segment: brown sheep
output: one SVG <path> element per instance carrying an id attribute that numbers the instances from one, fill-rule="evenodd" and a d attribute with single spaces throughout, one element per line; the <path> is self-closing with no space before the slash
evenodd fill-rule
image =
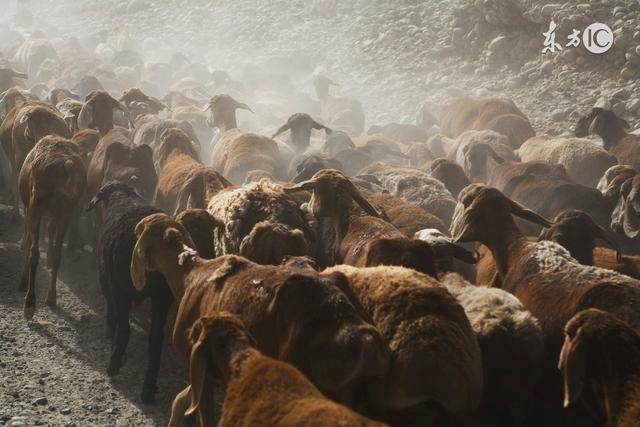
<path id="1" fill-rule="evenodd" d="M 513 426 L 524 425 L 532 408 L 532 391 L 538 377 L 544 351 L 543 336 L 537 320 L 526 310 L 518 299 L 506 291 L 499 289 L 474 286 L 455 273 L 448 273 L 439 279 L 463 307 L 477 337 L 482 354 L 483 376 L 483 389 L 482 400 L 478 409 L 470 418 L 477 425 Z"/>
<path id="2" fill-rule="evenodd" d="M 228 254 L 237 254 L 263 264 L 279 264 L 286 255 L 305 256 L 313 254 L 314 235 L 296 201 L 284 192 L 281 186 L 266 180 L 245 185 L 239 188 L 227 188 L 213 196 L 206 208 L 219 225 L 214 232 L 215 251 L 218 256 Z"/>
<path id="3" fill-rule="evenodd" d="M 74 134 L 71 141 L 78 146 L 81 156 L 86 167 L 90 164 L 92 158 L 97 146 L 100 139 L 100 135 L 97 130 L 89 129 L 85 129 Z"/>
<path id="4" fill-rule="evenodd" d="M 567 324 L 564 329 L 565 334 L 564 343 L 559 359 L 558 367 L 562 372 L 564 379 L 564 408 L 578 406 L 598 425 L 617 427 L 636 427 L 640 418 L 640 334 L 626 323 L 612 314 L 597 309 L 589 309 L 577 313 Z"/>
<path id="5" fill-rule="evenodd" d="M 297 153 L 303 152 L 310 146 L 311 129 L 324 130 L 328 133 L 333 132 L 329 128 L 317 122 L 309 115 L 305 113 L 296 113 L 289 117 L 286 123 L 279 128 L 273 135 L 271 138 L 274 139 L 281 134 L 289 130 L 291 134 L 291 142 Z"/>
<path id="6" fill-rule="evenodd" d="M 457 198 L 461 190 L 471 183 L 469 179 L 460 165 L 454 161 L 444 158 L 438 158 L 431 163 L 428 168 L 427 171 L 430 175 L 444 184 L 447 189 L 452 194 L 454 198 Z"/>
<path id="7" fill-rule="evenodd" d="M 618 118 L 614 112 L 598 108 L 593 108 L 590 113 L 580 118 L 577 123 L 574 134 L 578 137 L 585 137 L 590 134 L 597 134 L 602 138 L 604 149 L 617 158 L 619 164 L 630 166 L 637 170 L 640 170 L 640 136 L 627 133 L 629 125 L 625 120 Z"/>
<path id="8" fill-rule="evenodd" d="M 435 229 L 422 229 L 415 233 L 414 238 L 418 240 L 426 242 L 434 252 L 436 269 L 437 273 L 457 272 L 461 274 L 465 277 L 473 278 L 472 264 L 477 264 L 479 255 L 471 252 L 465 248 L 451 241 L 451 239 L 439 230 Z M 439 277 L 434 274 L 433 277 Z"/>
<path id="9" fill-rule="evenodd" d="M 496 165 L 502 164 L 506 161 L 517 161 L 517 157 L 511 148 L 506 143 L 506 138 L 498 133 L 488 130 L 479 131 L 471 130 L 464 133 L 457 138 L 456 144 L 450 147 L 450 152 L 448 156 L 451 160 L 455 160 L 461 166 L 471 182 L 486 182 L 490 170 Z"/>
<path id="10" fill-rule="evenodd" d="M 367 134 L 381 134 L 388 138 L 392 139 L 404 144 L 412 144 L 418 142 L 426 142 L 429 136 L 427 129 L 411 124 L 389 123 L 383 126 L 372 126 L 368 129 Z"/>
<path id="11" fill-rule="evenodd" d="M 440 126 L 444 135 L 451 138 L 456 138 L 464 132 L 470 130 L 492 130 L 507 137 L 508 144 L 513 149 L 519 148 L 522 143 L 536 134 L 526 117 L 510 99 L 493 98 L 482 100 L 476 100 L 469 98 L 460 98 L 454 100 L 442 109 L 440 120 Z"/>
<path id="12" fill-rule="evenodd" d="M 256 264 L 244 258 L 232 255 L 222 256 L 212 260 L 203 260 L 187 243 L 190 239 L 183 227 L 165 214 L 156 214 L 143 219 L 136 228 L 137 240 L 131 264 L 131 275 L 135 288 L 143 290 L 148 271 L 157 271 L 166 278 L 169 286 L 180 305 L 174 327 L 173 340 L 178 352 L 189 358 L 192 348 L 189 331 L 199 318 L 225 310 L 238 315 L 255 339 L 259 350 L 268 356 L 291 363 L 299 369 L 327 396 L 340 402 L 353 405 L 363 398 L 360 388 L 385 375 L 389 361 L 388 349 L 377 330 L 365 320 L 366 316 L 342 274 L 320 274 L 307 268 L 301 269 L 294 266 L 269 266 Z M 212 383 L 208 383 L 205 392 L 210 396 Z"/>
<path id="13" fill-rule="evenodd" d="M 596 224 L 590 216 L 584 212 L 573 210 L 563 212 L 556 217 L 552 226 L 540 235 L 540 239 L 553 241 L 565 247 L 574 258 L 583 265 L 591 265 L 612 270 L 640 280 L 640 257 L 631 255 L 624 255 L 620 254 L 617 244 L 610 238 L 606 230 Z M 596 239 L 602 240 L 614 249 L 596 246 Z"/>
<path id="14" fill-rule="evenodd" d="M 85 99 L 85 103 L 80 112 L 77 119 L 78 127 L 80 129 L 92 128 L 98 130 L 102 136 L 106 135 L 114 126 L 113 115 L 113 110 L 120 110 L 128 115 L 128 109 L 120 102 L 104 91 L 97 90 L 89 93 Z"/>
<path id="15" fill-rule="evenodd" d="M 19 216 L 19 191 L 17 187 L 17 179 L 26 156 L 40 139 L 50 135 L 54 135 L 70 139 L 71 134 L 64 120 L 53 106 L 38 102 L 29 102 L 17 106 L 8 114 L 0 129 L 0 137 L 2 137 L 2 146 L 11 164 L 16 181 L 14 216 Z"/>
<path id="16" fill-rule="evenodd" d="M 329 90 L 329 86 L 339 86 L 324 75 L 317 75 L 313 82 L 318 100 L 319 98 L 322 114 L 332 128 L 344 131 L 354 136 L 362 134 L 365 127 L 365 115 L 361 104 L 358 100 L 347 97 L 332 97 Z"/>
<path id="17" fill-rule="evenodd" d="M 607 170 L 618 163 L 615 157 L 589 140 L 578 138 L 563 138 L 543 136 L 538 136 L 527 141 L 518 149 L 518 155 L 523 162 L 538 161 L 553 164 L 559 164 L 563 165 L 571 179 L 577 183 L 589 187 L 595 187 L 600 179 Z"/>
<path id="18" fill-rule="evenodd" d="M 33 99 L 27 94 L 29 93 L 15 88 L 13 88 L 1 93 L 0 94 L 0 119 L 6 119 L 10 111 L 12 111 L 18 104 L 22 104 L 29 101 L 37 101 L 37 99 Z"/>
<path id="19" fill-rule="evenodd" d="M 176 210 L 181 211 L 188 208 L 201 209 L 206 209 L 213 197 L 225 188 L 229 188 L 233 186 L 228 180 L 212 168 L 202 166 L 192 170 L 186 178 L 178 192 L 176 203 Z"/>
<path id="20" fill-rule="evenodd" d="M 386 193 L 377 192 L 375 193 L 367 193 L 366 196 L 368 200 L 386 214 L 392 224 L 407 237 L 411 237 L 418 231 L 427 228 L 431 228 L 446 232 L 448 228 L 445 223 L 436 216 L 426 211 L 421 207 L 407 202 L 399 198 Z"/>
<path id="21" fill-rule="evenodd" d="M 615 205 L 619 199 L 621 187 L 627 179 L 632 178 L 639 172 L 637 170 L 627 165 L 616 165 L 608 169 L 601 178 L 597 185 L 597 189 L 603 194 L 612 205 Z"/>
<path id="22" fill-rule="evenodd" d="M 340 272 L 348 278 L 350 286 L 391 348 L 392 362 L 388 375 L 372 389 L 370 393 L 373 407 L 392 420 L 401 417 L 403 412 L 408 411 L 425 402 L 437 402 L 450 413 L 459 414 L 470 413 L 476 409 L 482 396 L 482 366 L 480 349 L 474 332 L 462 308 L 451 294 L 435 279 L 409 269 L 387 266 L 368 268 L 361 268 L 342 265 L 325 270 L 325 274 Z M 413 424 L 420 425 L 420 421 L 412 420 Z"/>
<path id="23" fill-rule="evenodd" d="M 562 341 L 562 330 L 567 321 L 580 310 L 593 307 L 613 313 L 629 323 L 635 330 L 640 330 L 640 281 L 628 277 L 612 271 L 581 265 L 574 260 L 564 248 L 553 242 L 531 242 L 519 231 L 511 215 L 535 222 L 544 227 L 552 226 L 549 221 L 508 198 L 498 190 L 474 183 L 462 192 L 450 230 L 455 242 L 477 241 L 487 246 L 491 251 L 495 260 L 502 288 L 514 294 L 539 321 L 545 336 L 546 356 L 538 391 L 541 402 L 547 402 L 549 416 L 559 415 L 561 384 L 556 368 L 556 364 Z"/>
<path id="24" fill-rule="evenodd" d="M 242 109 L 251 110 L 246 104 L 240 103 L 228 95 L 216 95 L 210 101 L 207 107 L 211 112 L 210 125 L 220 130 L 221 135 L 212 152 L 212 167 L 236 185 L 241 185 L 245 180 L 248 172 L 258 169 L 267 171 L 278 179 L 286 179 L 286 166 L 275 141 L 267 137 L 250 133 L 244 133 L 238 129 L 235 115 L 236 109 Z"/>
<path id="25" fill-rule="evenodd" d="M 218 225 L 213 217 L 204 209 L 187 209 L 176 215 L 176 221 L 184 227 L 188 231 L 193 241 L 198 254 L 204 259 L 212 259 L 216 258 L 214 244 L 214 230 Z"/>
<path id="26" fill-rule="evenodd" d="M 149 115 L 144 117 L 136 123 L 136 128 L 133 134 L 133 144 L 137 146 L 140 145 L 149 145 L 154 151 L 154 160 L 157 167 L 158 161 L 158 149 L 162 141 L 161 135 L 167 130 L 174 128 L 182 130 L 187 135 L 193 147 L 199 158 L 201 157 L 201 145 L 193 128 L 189 122 L 160 118 L 156 116 Z M 160 168 L 156 167 L 158 173 Z"/>
<path id="27" fill-rule="evenodd" d="M 18 178 L 21 197 L 26 209 L 26 221 L 23 239 L 25 246 L 25 263 L 20 287 L 27 290 L 24 305 L 24 318 L 31 319 L 35 312 L 35 281 L 39 257 L 40 229 L 43 222 L 48 225 L 49 239 L 49 249 L 47 255 L 48 264 L 51 268 L 51 279 L 46 301 L 48 306 L 55 306 L 57 301 L 56 284 L 61 258 L 62 245 L 74 208 L 85 188 L 85 169 L 77 146 L 62 137 L 49 136 L 40 140 L 27 155 Z"/>
<path id="28" fill-rule="evenodd" d="M 264 425 L 296 425 L 301 423 L 327 427 L 344 424 L 359 427 L 384 425 L 368 419 L 343 406 L 329 400 L 294 366 L 267 356 L 258 350 L 256 342 L 238 316 L 223 312 L 197 319 L 189 335 L 191 352 L 188 358 L 190 385 L 177 395 L 172 406 L 172 414 L 168 425 L 174 427 L 182 425 L 182 417 L 198 412 L 201 426 L 215 425 L 214 395 L 204 392 L 212 389 L 205 382 L 214 383 L 226 391 L 217 426 Z"/>

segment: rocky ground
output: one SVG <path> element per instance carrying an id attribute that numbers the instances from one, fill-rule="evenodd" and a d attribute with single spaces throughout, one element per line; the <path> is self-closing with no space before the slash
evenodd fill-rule
<path id="1" fill-rule="evenodd" d="M 362 100 L 369 124 L 383 124 L 391 121 L 412 122 L 424 102 L 434 111 L 449 98 L 463 94 L 510 96 L 528 114 L 539 133 L 561 134 L 571 131 L 577 117 L 595 105 L 610 107 L 629 120 L 635 130 L 640 127 L 640 9 L 638 1 L 622 0 L 567 1 L 563 3 L 539 0 L 297 0 L 32 0 L 39 28 L 52 37 L 76 36 L 81 39 L 106 30 L 112 40 L 125 31 L 133 37 L 149 61 L 165 59 L 177 49 L 214 69 L 227 69 L 238 81 L 255 69 L 292 74 L 302 89 L 310 91 L 309 74 L 320 70 L 342 84 L 337 91 Z M 164 352 L 157 404 L 141 405 L 138 396 L 146 363 L 146 335 L 139 322 L 134 322 L 126 366 L 117 378 L 110 379 L 105 374 L 110 344 L 104 337 L 104 309 L 90 253 L 64 258 L 59 287 L 59 307 L 53 311 L 43 305 L 47 274 L 42 267 L 38 279 L 38 311 L 32 323 L 23 321 L 21 311 L 23 294 L 16 289 L 23 259 L 18 244 L 21 226 L 7 221 L 6 209 L 0 209 L 0 336 L 0 425 L 161 425 L 167 422 L 171 399 L 184 381 L 183 364 L 168 343 Z M 558 41 L 564 45 L 568 33 L 594 22 L 605 22 L 615 31 L 614 49 L 600 56 L 587 53 L 582 47 L 542 55 L 544 35 L 552 18 L 558 25 Z"/>

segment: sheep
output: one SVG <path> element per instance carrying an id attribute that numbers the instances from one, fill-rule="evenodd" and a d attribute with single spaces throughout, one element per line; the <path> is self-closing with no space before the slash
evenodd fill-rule
<path id="1" fill-rule="evenodd" d="M 298 183 L 311 178 L 317 171 L 324 169 L 331 169 L 342 170 L 343 168 L 342 163 L 337 159 L 321 154 L 310 154 L 302 157 L 298 162 L 295 157 L 292 161 L 292 168 L 290 168 L 289 175 L 291 182 Z M 295 170 L 293 170 L 293 166 L 295 166 Z"/>
<path id="2" fill-rule="evenodd" d="M 21 198 L 25 206 L 26 214 L 25 232 L 23 238 L 25 249 L 25 260 L 20 289 L 27 290 L 23 310 L 25 319 L 31 319 L 35 312 L 35 280 L 39 258 L 40 227 L 43 222 L 48 225 L 49 239 L 49 249 L 47 255 L 48 264 L 51 268 L 51 279 L 46 301 L 48 306 L 56 306 L 57 301 L 56 282 L 61 259 L 62 244 L 75 206 L 84 190 L 85 184 L 85 169 L 77 147 L 70 141 L 58 136 L 47 136 L 38 141 L 26 157 L 18 178 L 18 184 Z"/>
<path id="3" fill-rule="evenodd" d="M 330 127 L 347 132 L 348 134 L 356 136 L 363 133 L 365 125 L 365 115 L 361 103 L 353 98 L 343 97 L 334 97 L 330 95 L 329 86 L 339 86 L 324 75 L 319 75 L 314 78 L 313 83 L 316 91 L 316 95 L 321 105 L 322 115 L 329 123 Z"/>
<path id="4" fill-rule="evenodd" d="M 448 412 L 456 414 L 470 413 L 478 407 L 482 394 L 482 369 L 480 349 L 475 335 L 463 309 L 449 292 L 436 280 L 428 276 L 406 268 L 389 266 L 362 268 L 343 265 L 324 270 L 325 274 L 342 273 L 348 278 L 350 287 L 389 345 L 392 353 L 392 363 L 386 377 L 370 390 L 372 406 L 391 420 L 402 417 L 402 413 L 427 402 L 436 402 Z"/>
<path id="5" fill-rule="evenodd" d="M 465 173 L 469 178 L 471 182 L 485 182 L 488 174 L 487 170 L 491 170 L 490 165 L 495 164 L 500 164 L 506 161 L 517 161 L 517 158 L 512 149 L 506 143 L 506 138 L 498 133 L 488 130 L 478 131 L 473 130 L 465 132 L 459 136 L 454 146 L 450 147 L 448 158 L 455 161 L 462 166 Z"/>
<path id="6" fill-rule="evenodd" d="M 571 179 L 577 183 L 589 187 L 595 187 L 607 169 L 617 164 L 616 158 L 590 140 L 577 138 L 562 138 L 543 136 L 538 136 L 528 140 L 518 149 L 518 155 L 523 162 L 536 161 L 563 165 Z"/>
<path id="7" fill-rule="evenodd" d="M 360 174 L 369 174 L 377 177 L 386 189 L 393 195 L 422 208 L 426 211 L 436 216 L 448 227 L 456 204 L 456 200 L 441 182 L 430 176 L 426 172 L 411 168 L 405 167 L 392 167 L 379 163 L 375 163 L 362 170 Z"/>
<path id="8" fill-rule="evenodd" d="M 205 209 L 187 209 L 176 215 L 176 221 L 184 227 L 190 235 L 194 243 L 199 256 L 205 259 L 211 259 L 215 258 L 214 237 L 214 230 L 218 225 L 212 215 L 208 213 Z"/>
<path id="9" fill-rule="evenodd" d="M 310 146 L 311 129 L 322 130 L 328 133 L 332 133 L 332 130 L 314 120 L 311 116 L 305 113 L 296 113 L 289 117 L 286 123 L 279 128 L 271 137 L 274 141 L 276 137 L 288 130 L 291 132 L 291 142 L 297 153 L 303 152 Z"/>
<path id="10" fill-rule="evenodd" d="M 236 109 L 244 109 L 252 111 L 247 105 L 236 101 L 228 95 L 217 95 L 212 98 L 207 107 L 211 112 L 212 116 L 210 121 L 210 125 L 219 129 L 221 133 L 220 139 L 213 149 L 211 166 L 216 170 L 222 173 L 231 182 L 238 185 L 244 182 L 249 171 L 257 169 L 265 170 L 280 179 L 285 179 L 283 172 L 287 170 L 277 144 L 274 140 L 258 134 L 244 133 L 237 129 L 235 114 Z"/>
<path id="11" fill-rule="evenodd" d="M 193 128 L 189 122 L 169 119 L 164 119 L 154 116 L 144 116 L 145 121 L 136 123 L 137 127 L 133 133 L 133 144 L 137 146 L 142 145 L 148 145 L 154 150 L 155 156 L 154 155 L 156 166 L 158 162 L 158 148 L 162 141 L 161 136 L 166 130 L 174 128 L 182 130 L 187 135 L 193 147 L 199 158 L 201 154 L 201 144 Z"/>
<path id="12" fill-rule="evenodd" d="M 640 234 L 640 215 L 638 203 L 638 192 L 640 188 L 640 174 L 626 174 L 613 181 L 615 185 L 609 190 L 609 197 L 616 198 L 611 219 L 611 227 L 615 232 L 623 235 L 630 239 L 633 245 L 633 249 L 637 250 L 637 241 Z"/>
<path id="13" fill-rule="evenodd" d="M 627 133 L 629 125 L 626 121 L 616 116 L 614 112 L 600 108 L 593 108 L 590 113 L 580 118 L 577 123 L 574 132 L 576 137 L 585 137 L 590 134 L 598 134 L 602 139 L 604 149 L 617 158 L 619 164 L 630 166 L 639 171 L 640 167 L 640 136 Z"/>
<path id="14" fill-rule="evenodd" d="M 38 102 L 28 102 L 17 106 L 8 114 L 0 128 L 0 136 L 3 148 L 12 168 L 16 182 L 13 216 L 17 218 L 19 214 L 19 198 L 20 191 L 17 187 L 18 177 L 25 158 L 38 141 L 46 136 L 53 135 L 69 139 L 71 134 L 64 120 L 54 107 Z"/>
<path id="15" fill-rule="evenodd" d="M 383 126 L 371 126 L 366 133 L 370 135 L 375 134 L 381 134 L 388 138 L 392 139 L 404 144 L 410 144 L 418 142 L 426 142 L 428 138 L 429 134 L 424 128 L 410 124 L 389 123 Z"/>
<path id="16" fill-rule="evenodd" d="M 542 232 L 538 239 L 554 241 L 568 250 L 572 257 L 582 264 L 587 265 L 594 265 L 598 267 L 612 270 L 640 280 L 640 257 L 620 254 L 617 243 L 612 240 L 607 231 L 595 223 L 587 213 L 575 210 L 568 210 L 559 214 L 550 228 Z M 596 239 L 602 240 L 614 249 L 596 246 Z"/>
<path id="17" fill-rule="evenodd" d="M 211 199 L 223 189 L 233 187 L 233 184 L 212 168 L 201 166 L 191 171 L 186 176 L 181 188 L 178 191 L 176 201 L 176 211 L 181 211 L 188 208 L 202 209 L 206 209 Z"/>
<path id="18" fill-rule="evenodd" d="M 47 101 L 51 104 L 57 106 L 59 103 L 64 101 L 65 99 L 69 99 L 73 100 L 80 101 L 80 98 L 78 94 L 76 94 L 69 90 L 64 88 L 53 88 L 49 93 L 47 97 Z"/>
<path id="19" fill-rule="evenodd" d="M 74 135 L 79 129 L 77 119 L 81 111 L 84 104 L 80 101 L 68 98 L 67 98 L 57 103 L 59 104 L 54 104 L 63 116 L 70 130 Z"/>
<path id="20" fill-rule="evenodd" d="M 580 405 L 580 409 L 599 425 L 622 427 L 631 427 L 637 425 L 640 415 L 640 335 L 624 321 L 605 311 L 594 309 L 579 311 L 564 327 L 564 342 L 557 366 L 562 372 L 564 380 L 564 408 L 572 408 Z"/>
<path id="21" fill-rule="evenodd" d="M 475 423 L 506 426 L 522 425 L 531 409 L 532 397 L 532 390 L 537 380 L 543 354 L 543 335 L 537 320 L 526 310 L 518 299 L 504 290 L 474 286 L 455 273 L 448 273 L 440 278 L 441 282 L 463 307 L 478 340 L 482 355 L 483 388 L 482 400 L 477 411 L 472 417 Z"/>
<path id="22" fill-rule="evenodd" d="M 214 395 L 204 393 L 212 387 L 204 382 L 219 384 L 226 392 L 217 426 L 256 425 L 260 424 L 271 425 L 297 424 L 303 421 L 321 425 L 380 426 L 384 425 L 366 418 L 346 407 L 328 400 L 298 369 L 288 363 L 276 360 L 263 354 L 257 347 L 256 342 L 238 316 L 229 313 L 221 312 L 197 319 L 189 335 L 191 351 L 188 358 L 190 385 L 177 395 L 172 405 L 172 414 L 168 426 L 181 426 L 184 415 L 199 414 L 202 426 L 213 425 L 215 420 Z M 210 366 L 215 367 L 215 371 L 211 371 Z M 283 395 L 282 390 L 288 391 Z"/>
<path id="23" fill-rule="evenodd" d="M 447 232 L 448 228 L 444 222 L 434 215 L 426 211 L 422 208 L 387 193 L 377 192 L 375 193 L 366 193 L 366 197 L 373 205 L 377 207 L 386 214 L 392 224 L 407 237 L 411 237 L 418 231 L 425 228 L 436 229 Z"/>
<path id="24" fill-rule="evenodd" d="M 17 106 L 20 104 L 23 104 L 29 101 L 35 101 L 39 100 L 27 93 L 29 92 L 22 91 L 16 88 L 12 88 L 8 90 L 0 93 L 0 118 L 3 121 L 8 118 L 9 113 Z"/>
<path id="25" fill-rule="evenodd" d="M 14 86 L 14 82 L 13 79 L 27 79 L 28 75 L 24 73 L 21 73 L 10 68 L 0 68 L 0 94 L 8 90 Z"/>
<path id="26" fill-rule="evenodd" d="M 296 201 L 287 195 L 280 186 L 265 180 L 237 188 L 227 188 L 213 196 L 206 209 L 221 226 L 214 230 L 215 251 L 218 256 L 228 254 L 237 254 L 263 264 L 279 264 L 285 255 L 312 255 L 313 249 L 314 237 L 303 213 L 298 207 Z"/>
<path id="27" fill-rule="evenodd" d="M 465 277 L 472 276 L 468 269 L 458 263 L 458 261 L 467 265 L 476 264 L 478 261 L 478 255 L 471 252 L 465 248 L 452 242 L 451 239 L 439 230 L 426 228 L 418 231 L 412 236 L 418 240 L 427 242 L 434 253 L 436 269 L 438 273 L 444 273 L 456 271 L 464 272 Z M 437 277 L 435 274 L 431 276 Z"/>
<path id="28" fill-rule="evenodd" d="M 632 178 L 639 172 L 628 165 L 616 165 L 608 169 L 603 175 L 596 187 L 605 197 L 613 205 L 617 202 L 620 195 L 620 191 L 623 184 L 627 179 Z"/>
<path id="29" fill-rule="evenodd" d="M 72 142 L 78 146 L 85 167 L 88 167 L 99 142 L 100 138 L 100 134 L 97 130 L 89 129 L 85 129 L 75 133 L 71 139 Z"/>
<path id="30" fill-rule="evenodd" d="M 434 178 L 442 182 L 455 199 L 457 197 L 461 190 L 471 183 L 461 166 L 452 160 L 444 158 L 438 158 L 431 163 L 427 169 L 427 172 Z"/>
<path id="31" fill-rule="evenodd" d="M 548 228 L 552 225 L 547 219 L 511 200 L 498 190 L 478 184 L 472 184 L 462 192 L 451 226 L 451 234 L 455 242 L 480 242 L 489 248 L 494 258 L 502 288 L 516 296 L 539 321 L 545 336 L 546 355 L 538 390 L 545 394 L 541 397 L 550 405 L 549 414 L 555 414 L 559 409 L 561 384 L 555 366 L 561 345 L 562 328 L 573 315 L 584 308 L 599 308 L 616 315 L 628 322 L 635 330 L 640 330 L 640 281 L 628 277 L 612 271 L 581 265 L 561 246 L 553 242 L 532 242 L 525 238 L 515 224 L 512 215 Z"/>
<path id="32" fill-rule="evenodd" d="M 393 165 L 402 166 L 407 164 L 410 160 L 408 156 L 402 152 L 400 145 L 394 141 L 381 134 L 371 134 L 354 138 L 354 142 L 358 149 L 370 155 L 373 160 L 377 162 L 383 162 L 389 165 Z"/>
<path id="33" fill-rule="evenodd" d="M 98 130 L 102 136 L 106 135 L 114 126 L 113 115 L 114 110 L 119 110 L 128 115 L 127 107 L 103 90 L 96 90 L 90 92 L 85 99 L 85 103 L 80 112 L 77 118 L 78 129 L 94 128 Z"/>
<path id="34" fill-rule="evenodd" d="M 37 75 L 40 67 L 45 60 L 50 59 L 57 61 L 59 58 L 57 53 L 51 42 L 49 40 L 42 38 L 31 38 L 23 42 L 14 55 L 14 62 L 20 65 L 21 68 L 25 70 L 27 74 L 33 77 Z"/>
<path id="35" fill-rule="evenodd" d="M 469 98 L 460 98 L 452 101 L 442 109 L 440 120 L 440 126 L 444 135 L 450 138 L 456 138 L 466 131 L 471 130 L 492 130 L 505 136 L 508 144 L 512 149 L 517 149 L 527 140 L 536 134 L 526 117 L 511 100 L 499 98 L 491 98 L 483 100 L 476 100 Z"/>
<path id="36" fill-rule="evenodd" d="M 190 330 L 198 319 L 222 311 L 228 311 L 239 316 L 256 341 L 258 349 L 266 355 L 293 364 L 323 393 L 333 400 L 350 405 L 359 405 L 358 400 L 364 398 L 361 388 L 385 374 L 389 363 L 388 348 L 375 328 L 366 321 L 367 317 L 350 289 L 346 278 L 340 274 L 320 274 L 310 269 L 279 265 L 260 265 L 236 255 L 224 255 L 212 260 L 204 260 L 194 251 L 187 233 L 182 226 L 163 213 L 144 218 L 136 227 L 137 240 L 131 266 L 132 280 L 138 290 L 154 287 L 147 280 L 149 272 L 158 272 L 166 278 L 176 300 L 181 301 L 173 332 L 173 341 L 177 351 L 188 358 L 191 351 Z"/>
<path id="37" fill-rule="evenodd" d="M 112 341 L 112 349 L 107 374 L 112 377 L 118 374 L 125 361 L 124 357 L 130 334 L 129 317 L 132 303 L 138 303 L 147 298 L 151 299 L 152 320 L 149 334 L 148 361 L 141 396 L 143 402 L 148 403 L 154 400 L 157 389 L 157 379 L 164 337 L 164 328 L 173 297 L 163 276 L 151 272 L 146 279 L 152 286 L 139 291 L 133 286 L 130 269 L 136 238 L 134 231 L 137 223 L 149 215 L 161 212 L 156 208 L 148 205 L 136 190 L 124 183 L 111 181 L 104 184 L 90 202 L 86 210 L 91 210 L 100 205 L 104 211 L 104 223 L 100 230 L 96 248 L 98 276 L 101 289 L 106 301 L 107 335 Z M 193 245 L 187 237 L 186 241 Z"/>

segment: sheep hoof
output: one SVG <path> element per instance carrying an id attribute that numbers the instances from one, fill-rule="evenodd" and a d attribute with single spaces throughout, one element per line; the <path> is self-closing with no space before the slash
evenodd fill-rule
<path id="1" fill-rule="evenodd" d="M 25 319 L 27 320 L 31 320 L 33 317 L 35 313 L 35 306 L 29 306 L 25 305 L 23 309 L 23 314 Z"/>

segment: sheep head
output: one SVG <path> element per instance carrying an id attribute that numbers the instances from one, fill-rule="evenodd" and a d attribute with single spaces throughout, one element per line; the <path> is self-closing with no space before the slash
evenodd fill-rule
<path id="1" fill-rule="evenodd" d="M 315 173 L 323 169 L 331 169 L 342 170 L 342 166 L 341 162 L 333 158 L 319 154 L 315 154 L 306 157 L 296 165 L 296 175 L 293 177 L 292 182 L 297 183 L 311 179 Z"/>
<path id="2" fill-rule="evenodd" d="M 220 312 L 213 315 L 200 318 L 194 324 L 190 332 L 191 348 L 189 372 L 191 402 L 184 415 L 190 416 L 195 413 L 204 405 L 212 406 L 209 411 L 202 411 L 206 413 L 213 413 L 213 401 L 212 396 L 203 396 L 205 382 L 221 382 L 226 385 L 230 376 L 230 365 L 235 353 L 250 348 L 256 348 L 255 341 L 238 316 L 225 312 Z"/>
<path id="3" fill-rule="evenodd" d="M 582 264 L 589 265 L 593 265 L 593 249 L 595 246 L 595 240 L 600 239 L 607 243 L 616 250 L 618 262 L 621 256 L 617 244 L 609 237 L 609 233 L 604 229 L 593 221 L 590 215 L 582 211 L 572 209 L 568 209 L 557 215 L 551 227 L 542 231 L 539 236 L 539 240 L 547 240 L 554 241 L 569 250 L 570 254 Z"/>
<path id="4" fill-rule="evenodd" d="M 190 157 L 199 162 L 199 156 L 194 148 L 188 135 L 183 130 L 176 128 L 169 128 L 164 130 L 160 136 L 160 143 L 156 153 L 157 163 L 159 169 L 162 169 L 169 155 L 175 151 L 182 153 Z"/>
<path id="5" fill-rule="evenodd" d="M 141 291 L 145 289 L 147 273 L 157 271 L 164 276 L 176 300 L 180 301 L 184 291 L 182 280 L 186 265 L 191 257 L 198 254 L 195 250 L 195 245 L 186 229 L 179 223 L 164 213 L 157 213 L 146 217 L 139 222 L 135 228 L 136 241 L 132 256 L 130 270 L 132 282 L 136 290 Z"/>
<path id="6" fill-rule="evenodd" d="M 479 254 L 471 252 L 459 245 L 455 243 L 447 236 L 437 229 L 424 229 L 414 233 L 414 238 L 421 240 L 429 244 L 433 251 L 436 259 L 436 264 L 438 268 L 438 272 L 446 272 L 453 271 L 453 262 L 454 258 L 468 264 L 476 264 L 479 260 Z"/>
<path id="7" fill-rule="evenodd" d="M 626 381 L 638 373 L 637 364 L 640 359 L 640 336 L 628 324 L 609 313 L 595 309 L 587 309 L 576 314 L 565 326 L 565 340 L 560 354 L 558 366 L 564 380 L 564 408 L 571 406 L 580 401 L 584 402 L 592 414 L 601 425 L 614 425 L 621 406 L 625 404 L 623 390 Z"/>
<path id="8" fill-rule="evenodd" d="M 286 123 L 280 127 L 272 137 L 274 139 L 281 134 L 289 130 L 291 131 L 291 140 L 297 152 L 302 152 L 307 149 L 310 144 L 311 129 L 324 130 L 328 134 L 332 132 L 332 130 L 317 122 L 309 115 L 305 113 L 296 113 L 289 117 Z"/>
<path id="9" fill-rule="evenodd" d="M 491 145 L 484 143 L 478 143 L 476 144 L 470 144 L 465 146 L 462 151 L 464 162 L 464 169 L 471 182 L 482 182 L 486 181 L 487 173 L 487 163 L 489 159 L 493 159 L 498 164 L 504 163 L 504 159 L 497 154 Z"/>
<path id="10" fill-rule="evenodd" d="M 574 131 L 576 137 L 585 137 L 591 134 L 596 134 L 602 137 L 604 144 L 604 148 L 608 150 L 625 132 L 630 126 L 628 122 L 620 118 L 612 111 L 596 107 L 591 110 L 588 114 L 579 118 Z"/>
<path id="11" fill-rule="evenodd" d="M 636 175 L 632 178 L 628 179 L 621 185 L 617 203 L 612 214 L 611 228 L 616 232 L 623 233 L 628 237 L 635 240 L 640 234 L 640 175 Z"/>
<path id="12" fill-rule="evenodd" d="M 106 92 L 100 90 L 89 93 L 85 100 L 85 104 L 82 108 L 78 117 L 78 125 L 79 129 L 94 128 L 98 130 L 103 135 L 113 128 L 113 109 L 121 110 L 125 115 L 129 114 L 127 107 Z"/>
<path id="13" fill-rule="evenodd" d="M 108 204 L 112 197 L 117 196 L 122 196 L 136 200 L 143 201 L 143 199 L 136 189 L 124 183 L 116 181 L 109 181 L 103 185 L 89 203 L 85 211 L 91 211 L 96 207 L 98 203 Z"/>
<path id="14" fill-rule="evenodd" d="M 498 231 L 507 226 L 516 227 L 511 214 L 547 228 L 553 225 L 550 221 L 510 199 L 497 189 L 480 184 L 471 184 L 461 191 L 458 203 L 454 212 L 451 224 L 450 232 L 454 242 L 462 242 L 477 241 L 485 243 L 498 237 Z"/>
<path id="15" fill-rule="evenodd" d="M 209 127 L 218 128 L 222 131 L 225 131 L 229 129 L 237 128 L 236 113 L 236 109 L 243 109 L 253 113 L 253 111 L 247 104 L 238 102 L 230 96 L 225 94 L 213 96 L 203 110 L 204 111 L 210 110 L 211 115 L 208 120 Z"/>
<path id="16" fill-rule="evenodd" d="M 321 101 L 327 100 L 329 97 L 329 86 L 341 86 L 325 76 L 323 75 L 319 75 L 314 78 L 313 83 L 318 99 Z"/>

